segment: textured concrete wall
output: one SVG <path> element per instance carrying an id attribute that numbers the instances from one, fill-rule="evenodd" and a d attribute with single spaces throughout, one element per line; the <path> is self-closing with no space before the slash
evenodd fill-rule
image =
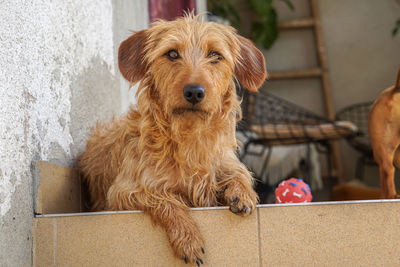
<path id="1" fill-rule="evenodd" d="M 37 182 L 34 178 L 35 164 L 38 159 L 53 161 L 66 165 L 73 165 L 75 158 L 83 149 L 89 128 L 98 120 L 107 120 L 123 111 L 121 100 L 128 98 L 123 94 L 127 90 L 121 82 L 115 59 L 122 32 L 128 32 L 128 29 L 138 30 L 147 26 L 147 1 L 136 0 L 128 1 L 95 0 L 31 1 L 14 0 L 12 1 L 0 1 L 0 236 L 0 266 L 31 266 L 31 227 L 33 212 L 33 194 Z"/>

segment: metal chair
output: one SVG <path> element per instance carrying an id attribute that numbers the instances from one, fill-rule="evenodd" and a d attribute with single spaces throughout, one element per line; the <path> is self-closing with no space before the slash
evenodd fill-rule
<path id="1" fill-rule="evenodd" d="M 358 132 L 357 128 L 353 123 L 346 121 L 331 121 L 293 103 L 264 91 L 260 92 L 256 94 L 243 90 L 242 94 L 242 103 L 243 119 L 238 125 L 238 131 L 246 137 L 240 155 L 241 160 L 250 153 L 249 148 L 252 145 L 264 147 L 259 155 L 264 155 L 265 149 L 269 150 L 264 160 L 261 172 L 256 174 L 260 181 L 265 176 L 272 151 L 272 146 L 311 143 L 315 143 L 324 148 L 328 156 L 328 169 L 330 174 L 331 169 L 330 165 L 331 157 L 329 142 L 337 139 L 354 137 Z"/>
<path id="2" fill-rule="evenodd" d="M 339 111 L 336 115 L 336 119 L 349 121 L 356 125 L 358 129 L 358 134 L 347 139 L 349 145 L 359 152 L 361 155 L 357 161 L 356 168 L 356 172 L 355 177 L 362 180 L 364 176 L 364 169 L 365 165 L 376 165 L 376 164 L 373 158 L 373 153 L 368 132 L 368 116 L 373 103 L 374 102 L 363 102 L 346 107 Z"/>

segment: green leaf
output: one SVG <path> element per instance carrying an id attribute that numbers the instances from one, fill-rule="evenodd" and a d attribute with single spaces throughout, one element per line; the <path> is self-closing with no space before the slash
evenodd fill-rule
<path id="1" fill-rule="evenodd" d="M 278 37 L 277 16 L 276 10 L 271 8 L 268 14 L 265 18 L 258 20 L 260 21 L 253 22 L 252 27 L 252 38 L 258 46 L 262 47 L 266 49 L 269 49 Z"/>
<path id="2" fill-rule="evenodd" d="M 280 0 L 283 1 L 288 6 L 291 11 L 294 11 L 295 9 L 295 8 L 291 1 L 289 0 Z"/>
<path id="3" fill-rule="evenodd" d="M 208 8 L 209 12 L 213 14 L 224 18 L 228 20 L 229 20 L 232 25 L 233 26 L 237 28 L 240 26 L 240 19 L 239 15 L 237 11 L 231 2 L 231 0 L 208 0 L 207 5 L 208 3 Z"/>
<path id="4" fill-rule="evenodd" d="M 393 28 L 392 33 L 392 37 L 394 37 L 397 33 L 400 27 L 400 19 L 398 19 L 395 24 L 396 26 Z"/>
<path id="5" fill-rule="evenodd" d="M 250 0 L 250 5 L 253 9 L 256 14 L 261 17 L 265 17 L 269 13 L 272 8 L 272 0 Z"/>
<path id="6" fill-rule="evenodd" d="M 277 12 L 273 5 L 273 0 L 248 0 L 244 2 L 250 7 L 253 12 L 254 17 L 250 19 L 252 20 L 251 36 L 254 42 L 262 48 L 269 49 L 278 37 L 277 18 Z M 225 18 L 229 20 L 232 26 L 236 28 L 240 28 L 240 17 L 237 8 L 232 4 L 233 0 L 208 0 L 208 7 L 210 12 Z M 292 10 L 296 9 L 292 3 L 292 0 L 281 0 Z"/>
<path id="7" fill-rule="evenodd" d="M 231 16 L 231 21 L 232 25 L 236 28 L 238 28 L 240 24 L 240 17 L 238 13 L 235 8 L 234 8 L 232 4 L 229 4 L 227 7 L 227 9 L 229 12 Z"/>

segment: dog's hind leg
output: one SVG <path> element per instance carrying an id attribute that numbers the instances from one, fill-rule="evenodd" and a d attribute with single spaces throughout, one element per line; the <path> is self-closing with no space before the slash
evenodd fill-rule
<path id="1" fill-rule="evenodd" d="M 400 145 L 399 145 L 396 150 L 394 156 L 393 163 L 396 168 L 400 169 Z"/>
<path id="2" fill-rule="evenodd" d="M 393 107 L 393 103 L 389 104 L 382 100 L 383 102 L 376 101 L 369 115 L 368 127 L 369 129 L 369 134 L 373 151 L 374 158 L 378 165 L 380 174 L 381 197 L 386 198 L 396 198 L 397 196 L 394 180 L 395 169 L 394 164 L 398 161 L 395 156 L 398 155 L 397 149 L 400 143 L 400 136 L 397 132 L 396 124 L 394 124 L 390 117 L 385 114 L 391 114 L 391 107 Z"/>
<path id="3" fill-rule="evenodd" d="M 381 147 L 376 154 L 380 154 L 375 157 L 375 159 L 379 166 L 380 177 L 381 195 L 384 198 L 395 198 L 397 195 L 394 180 L 395 167 L 394 166 L 394 158 L 395 154 L 394 150 Z"/>

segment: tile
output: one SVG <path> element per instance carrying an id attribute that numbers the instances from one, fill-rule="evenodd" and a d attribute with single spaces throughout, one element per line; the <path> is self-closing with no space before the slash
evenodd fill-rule
<path id="1" fill-rule="evenodd" d="M 138 214 L 123 214 L 82 216 L 62 217 L 58 218 L 58 244 L 57 251 L 58 259 L 57 266 L 153 266 L 149 262 L 170 262 L 172 259 L 172 251 L 170 251 L 165 233 L 159 228 L 154 228 L 147 215 L 140 213 Z"/>
<path id="2" fill-rule="evenodd" d="M 204 238 L 205 242 L 205 249 L 207 253 L 205 260 L 205 266 L 259 266 L 258 232 L 257 225 L 257 213 L 255 212 L 248 217 L 242 217 L 234 214 L 227 209 L 225 210 L 192 211 L 192 216 L 197 223 Z"/>
<path id="3" fill-rule="evenodd" d="M 34 218 L 33 221 L 33 267 L 50 266 L 55 266 L 55 250 L 56 240 L 55 233 L 56 219 L 50 218 Z"/>
<path id="4" fill-rule="evenodd" d="M 260 231 L 260 246 L 262 266 L 400 266 L 400 234 L 400 203 L 387 202 L 385 203 L 337 204 L 325 205 L 313 205 L 278 207 L 265 207 L 259 208 Z"/>
<path id="5" fill-rule="evenodd" d="M 58 245 L 57 249 L 58 261 L 58 266 L 188 266 L 181 260 L 174 257 L 165 233 L 160 227 L 154 227 L 148 216 L 142 213 L 129 214 L 99 215 L 63 217 L 58 217 Z M 204 266 L 259 266 L 257 222 L 256 213 L 248 218 L 243 218 L 233 214 L 226 210 L 194 210 L 191 214 L 198 225 L 205 241 L 206 254 L 204 258 Z"/>
<path id="6" fill-rule="evenodd" d="M 38 163 L 40 171 L 40 184 L 38 190 L 36 204 L 36 212 L 40 214 L 71 213 L 81 211 L 81 189 L 79 176 L 77 170 L 70 168 L 42 161 Z"/>

